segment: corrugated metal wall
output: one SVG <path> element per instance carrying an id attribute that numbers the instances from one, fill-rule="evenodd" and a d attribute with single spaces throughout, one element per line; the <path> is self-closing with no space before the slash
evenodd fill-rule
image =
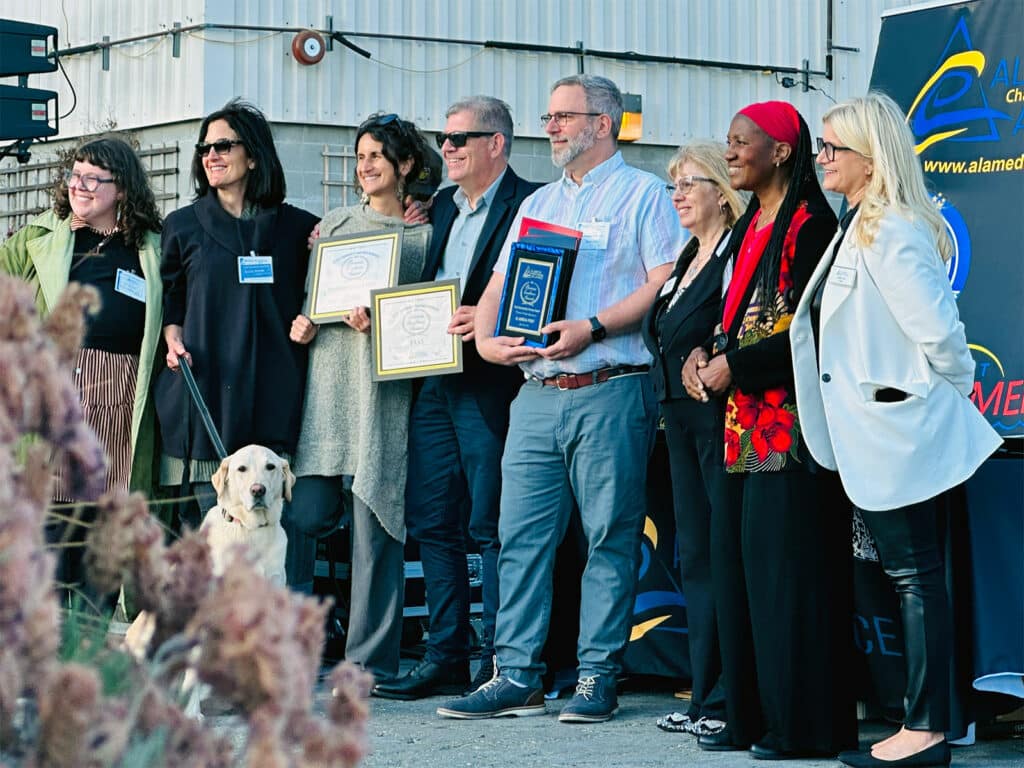
<path id="1" fill-rule="evenodd" d="M 356 33 L 390 34 L 570 47 L 581 41 L 585 48 L 800 68 L 805 58 L 816 71 L 825 68 L 827 0 L 648 0 L 631 4 L 615 0 L 491 0 L 49 0 L 4 0 L 2 16 L 54 25 L 60 29 L 61 48 L 167 30 L 176 22 L 305 27 L 323 27 L 331 14 L 335 29 L 353 33 L 351 40 L 373 53 L 368 61 L 337 43 L 317 66 L 301 67 L 290 54 L 292 34 L 208 29 L 181 35 L 179 58 L 173 58 L 170 36 L 111 48 L 106 71 L 100 51 L 65 58 L 65 66 L 78 94 L 78 107 L 62 126 L 62 136 L 81 135 L 113 122 L 124 129 L 196 119 L 237 94 L 257 102 L 275 122 L 351 126 L 376 109 L 397 110 L 429 131 L 442 127 L 444 106 L 460 96 L 484 92 L 502 97 L 512 106 L 519 135 L 542 137 L 538 116 L 546 110 L 548 86 L 558 77 L 578 71 L 577 56 L 523 51 L 502 51 L 466 44 L 374 39 Z M 675 145 L 692 136 L 722 136 L 734 111 L 749 101 L 777 98 L 793 101 L 814 126 L 829 102 L 821 92 L 782 88 L 774 75 L 672 64 L 632 63 L 586 56 L 585 71 L 610 77 L 625 91 L 643 95 L 644 143 Z M 834 43 L 860 49 L 856 52 L 835 51 L 835 78 L 812 77 L 810 83 L 838 99 L 866 90 L 882 10 L 909 5 L 903 0 L 834 0 Z M 70 109 L 70 92 L 59 75 L 34 76 L 29 85 L 60 90 L 62 112 Z"/>

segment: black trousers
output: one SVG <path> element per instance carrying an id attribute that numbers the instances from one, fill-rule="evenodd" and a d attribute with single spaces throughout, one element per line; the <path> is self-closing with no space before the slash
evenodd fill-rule
<path id="1" fill-rule="evenodd" d="M 61 607 L 67 609 L 74 607 L 81 611 L 110 618 L 118 598 L 118 593 L 105 594 L 98 592 L 89 581 L 84 565 L 85 541 L 88 529 L 95 521 L 97 516 L 97 504 L 82 502 L 60 510 L 69 520 L 47 521 L 44 533 L 47 545 L 56 555 L 54 579 L 58 586 L 57 591 Z"/>
<path id="2" fill-rule="evenodd" d="M 723 429 L 718 413 L 721 403 L 699 403 L 695 401 L 670 400 L 662 403 L 666 443 L 668 448 L 682 587 L 686 602 L 689 652 L 692 681 L 692 697 L 688 715 L 695 720 L 700 717 L 726 720 L 725 690 L 721 682 L 721 661 L 711 567 L 711 534 L 713 518 L 740 503 L 742 496 L 742 478 L 724 472 Z"/>
<path id="3" fill-rule="evenodd" d="M 892 582 L 900 600 L 907 677 L 904 701 L 905 713 L 904 725 L 911 730 L 943 732 L 950 728 L 950 638 L 952 629 L 939 534 L 940 519 L 955 489 L 919 503 L 890 510 L 876 511 L 859 510 L 874 540 L 883 569 Z"/>
<path id="4" fill-rule="evenodd" d="M 852 601 L 851 508 L 840 488 L 837 475 L 812 466 L 809 458 L 795 471 L 749 473 L 744 476 L 742 501 L 716 518 L 712 531 L 712 567 L 729 727 L 734 744 L 750 744 L 768 736 L 775 747 L 787 751 L 837 752 L 857 746 L 856 702 L 847 676 L 852 666 Z"/>

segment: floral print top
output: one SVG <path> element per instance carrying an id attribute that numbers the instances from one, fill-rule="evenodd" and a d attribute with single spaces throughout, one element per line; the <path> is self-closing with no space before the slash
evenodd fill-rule
<path id="1" fill-rule="evenodd" d="M 780 386 L 757 392 L 745 392 L 735 385 L 728 392 L 725 407 L 725 467 L 728 472 L 739 473 L 783 470 L 799 462 L 800 430 L 793 386 Z M 761 313 L 762 299 L 756 289 L 743 313 L 741 324 L 737 334 L 737 345 L 742 348 L 756 344 L 769 337 L 787 330 L 796 307 L 791 274 L 798 232 L 810 217 L 804 204 L 795 211 L 784 242 L 777 288 L 765 313 Z M 737 258 L 737 272 L 741 272 L 739 264 L 749 259 L 759 260 L 770 238 L 774 222 L 757 231 L 757 216 L 748 228 Z"/>

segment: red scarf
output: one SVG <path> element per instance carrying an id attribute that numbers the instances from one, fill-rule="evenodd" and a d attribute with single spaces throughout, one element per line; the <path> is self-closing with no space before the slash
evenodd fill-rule
<path id="1" fill-rule="evenodd" d="M 756 226 L 761 214 L 760 209 L 754 215 L 747 229 L 738 254 L 733 275 L 728 288 L 723 314 L 722 326 L 727 334 L 735 318 L 741 302 L 759 265 L 760 259 L 769 241 L 775 222 L 770 223 L 760 230 Z"/>

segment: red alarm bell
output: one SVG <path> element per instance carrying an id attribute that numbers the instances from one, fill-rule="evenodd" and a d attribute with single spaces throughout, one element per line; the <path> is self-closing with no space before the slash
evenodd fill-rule
<path id="1" fill-rule="evenodd" d="M 303 30 L 294 37 L 291 48 L 294 58 L 303 65 L 312 65 L 318 63 L 324 56 L 326 49 L 325 40 L 319 33 L 313 30 Z"/>

